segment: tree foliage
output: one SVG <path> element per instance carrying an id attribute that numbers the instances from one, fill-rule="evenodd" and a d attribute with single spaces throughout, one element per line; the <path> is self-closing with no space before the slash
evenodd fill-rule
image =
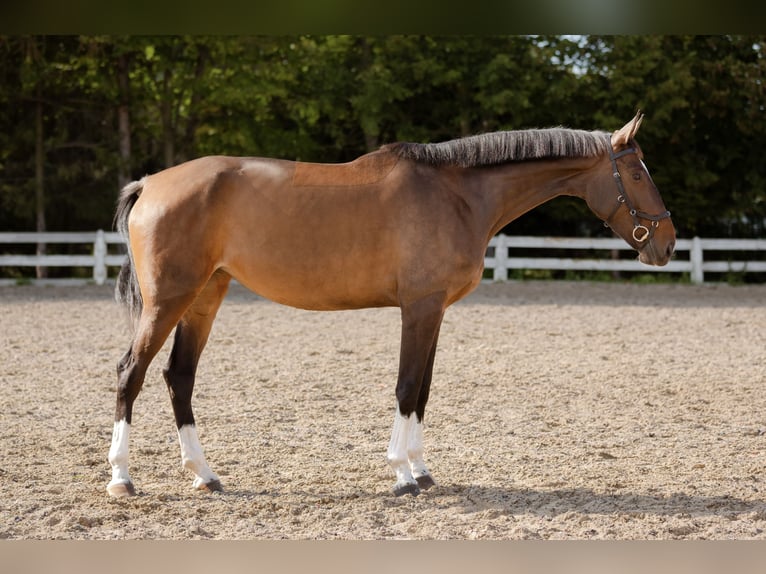
<path id="1" fill-rule="evenodd" d="M 50 230 L 109 228 L 117 191 L 123 182 L 194 157 L 211 154 L 253 155 L 328 162 L 346 161 L 394 140 L 438 141 L 485 131 L 561 125 L 586 129 L 617 129 L 640 108 L 647 114 L 638 140 L 681 236 L 761 236 L 766 216 L 766 164 L 762 159 L 764 135 L 764 37 L 734 36 L 446 36 L 137 36 L 0 36 L 0 230 L 34 230 L 41 208 Z M 509 233 L 578 234 L 604 233 L 581 202 L 557 199 L 514 222 Z"/>

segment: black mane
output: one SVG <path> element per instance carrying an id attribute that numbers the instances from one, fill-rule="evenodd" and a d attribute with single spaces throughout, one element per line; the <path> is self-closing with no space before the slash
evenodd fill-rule
<path id="1" fill-rule="evenodd" d="M 463 167 L 483 166 L 536 159 L 582 157 L 591 157 L 607 153 L 610 145 L 608 132 L 576 130 L 563 128 L 548 128 L 512 131 L 501 131 L 466 137 L 439 143 L 426 144 L 402 142 L 386 145 L 380 148 L 405 158 L 434 165 L 451 165 Z"/>

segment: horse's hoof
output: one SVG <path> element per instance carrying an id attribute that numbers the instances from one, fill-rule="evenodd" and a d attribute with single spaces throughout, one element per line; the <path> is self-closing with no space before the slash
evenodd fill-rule
<path id="1" fill-rule="evenodd" d="M 116 498 L 122 498 L 134 496 L 136 494 L 134 486 L 132 482 L 119 482 L 114 484 L 110 483 L 106 489 L 109 495 Z"/>
<path id="2" fill-rule="evenodd" d="M 416 478 L 417 484 L 421 490 L 427 490 L 432 487 L 436 484 L 430 474 L 426 474 Z"/>
<path id="3" fill-rule="evenodd" d="M 420 494 L 420 489 L 416 483 L 405 483 L 395 485 L 393 489 L 394 494 L 398 497 L 407 494 L 411 494 L 412 496 L 416 496 Z"/>
<path id="4" fill-rule="evenodd" d="M 223 488 L 219 480 L 215 479 L 197 486 L 198 490 L 209 492 L 222 492 Z"/>

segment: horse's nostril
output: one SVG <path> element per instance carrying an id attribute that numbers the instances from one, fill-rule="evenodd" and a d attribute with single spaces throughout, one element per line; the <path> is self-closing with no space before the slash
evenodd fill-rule
<path id="1" fill-rule="evenodd" d="M 675 247 L 675 242 L 672 242 L 668 244 L 666 252 L 667 257 L 671 257 L 673 255 Z"/>

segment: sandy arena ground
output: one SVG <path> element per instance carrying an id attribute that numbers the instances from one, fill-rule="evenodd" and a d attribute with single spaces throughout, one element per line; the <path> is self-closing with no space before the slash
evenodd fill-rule
<path id="1" fill-rule="evenodd" d="M 417 497 L 392 497 L 393 476 L 384 460 L 393 418 L 399 339 L 399 313 L 397 308 L 315 314 L 279 306 L 234 286 L 222 308 L 199 370 L 194 407 L 201 439 L 212 468 L 221 476 L 225 492 L 212 495 L 191 490 L 191 475 L 182 469 L 170 403 L 161 374 L 169 346 L 154 361 L 136 405 L 131 440 L 131 471 L 139 495 L 115 501 L 105 493 L 115 396 L 115 364 L 129 343 L 128 326 L 108 287 L 3 287 L 0 297 L 0 539 L 401 539 L 766 539 L 766 306 L 766 286 L 711 286 L 528 282 L 485 285 L 449 310 L 442 329 L 426 423 L 426 458 L 439 485 Z"/>

